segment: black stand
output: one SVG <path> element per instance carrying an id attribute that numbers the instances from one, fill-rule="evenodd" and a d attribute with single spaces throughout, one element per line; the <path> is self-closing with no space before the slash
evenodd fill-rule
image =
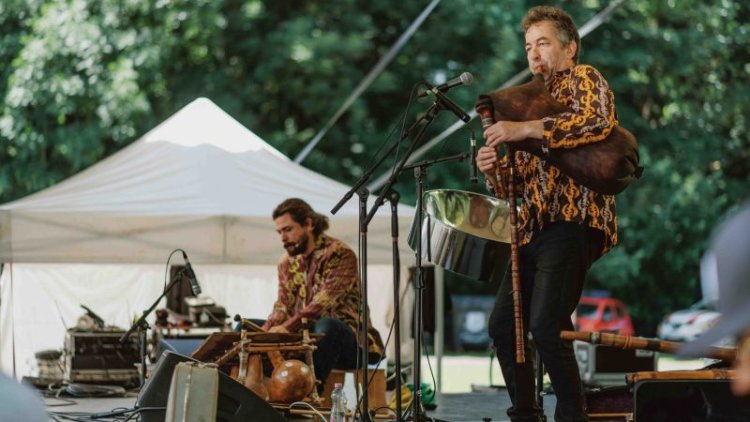
<path id="1" fill-rule="evenodd" d="M 364 347 L 362 352 L 364 369 L 362 386 L 363 394 L 363 404 L 362 421 L 371 421 L 367 400 L 368 391 L 367 368 L 368 357 L 367 342 L 368 323 L 367 290 L 367 248 L 366 243 L 368 226 L 380 206 L 384 204 L 385 196 L 391 194 L 391 189 L 406 163 L 415 150 L 429 125 L 440 110 L 449 110 L 467 122 L 469 117 L 442 93 L 437 91 L 435 100 L 428 110 L 401 135 L 400 141 L 408 138 L 418 126 L 419 129 L 401 160 L 395 165 L 388 180 L 375 201 L 369 213 L 365 215 L 366 209 L 366 200 L 369 193 L 364 189 L 360 189 L 370 178 L 375 168 L 396 150 L 400 142 L 395 144 L 368 170 L 364 174 L 336 205 L 330 212 L 334 214 L 350 199 L 355 191 L 360 196 L 359 215 L 359 226 L 360 276 L 362 283 L 361 307 L 362 311 L 362 331 L 364 335 Z M 412 399 L 412 404 L 421 409 L 421 394 L 418 383 L 415 383 L 416 401 Z M 398 286 L 394 286 L 396 289 L 394 309 L 398 309 Z M 396 375 L 400 378 L 400 355 L 397 359 Z M 418 410 L 417 415 L 413 420 L 421 421 L 423 416 Z M 396 420 L 401 421 L 400 406 Z M 421 323 L 420 328 L 415 337 L 421 336 Z M 421 307 L 417 319 L 421 322 Z M 400 391 L 397 392 L 398 400 L 400 402 Z M 419 366 L 418 358 L 414 365 Z M 417 347 L 415 354 L 420 353 Z M 397 266 L 393 272 L 399 271 Z M 396 320 L 397 328 L 400 321 Z M 395 341 L 400 342 L 400 336 Z M 421 197 L 417 202 L 421 204 Z"/>
<path id="2" fill-rule="evenodd" d="M 395 345 L 395 386 L 396 408 L 397 421 L 401 422 L 402 397 L 401 394 L 402 383 L 401 376 L 401 356 L 400 303 L 400 255 L 398 247 L 399 230 L 398 225 L 398 203 L 400 199 L 400 195 L 396 190 L 391 190 L 389 197 L 391 212 L 392 255 L 393 280 L 394 296 L 394 322 L 395 320 L 394 335 L 396 340 Z"/>
<path id="3" fill-rule="evenodd" d="M 425 411 L 422 404 L 421 381 L 421 356 L 423 324 L 423 295 L 425 284 L 422 263 L 422 224 L 424 217 L 422 202 L 424 191 L 424 178 L 427 173 L 427 168 L 438 163 L 448 161 L 461 161 L 467 158 L 471 159 L 469 152 L 448 157 L 416 163 L 403 168 L 406 169 L 414 168 L 417 198 L 415 224 L 416 229 L 415 272 L 415 280 L 414 285 L 415 293 L 414 334 L 413 377 L 414 393 L 411 405 L 404 420 L 422 421 L 426 420 Z M 429 418 L 433 421 L 440 421 L 439 419 Z"/>
<path id="4" fill-rule="evenodd" d="M 368 225 L 366 221 L 367 207 L 367 199 L 370 191 L 363 187 L 357 190 L 357 194 L 359 198 L 359 259 L 361 287 L 360 292 L 361 296 L 360 301 L 360 312 L 362 316 L 362 320 L 360 327 L 363 343 L 361 352 L 362 372 L 362 403 L 361 412 L 362 420 L 366 421 L 371 419 L 369 412 L 368 393 L 369 383 L 368 379 L 369 375 L 368 367 L 369 363 L 369 342 L 368 331 L 369 311 L 367 295 L 368 290 L 367 269 L 367 237 Z"/>
<path id="5" fill-rule="evenodd" d="M 120 343 L 125 343 L 132 333 L 137 330 L 139 335 L 139 345 L 141 364 L 139 378 L 141 389 L 145 384 L 147 368 L 146 361 L 147 350 L 147 332 L 150 327 L 146 319 L 158 304 L 182 277 L 184 271 L 180 271 L 169 283 L 162 293 L 150 307 L 142 313 L 138 320 L 134 322 L 132 326 L 119 339 Z"/>

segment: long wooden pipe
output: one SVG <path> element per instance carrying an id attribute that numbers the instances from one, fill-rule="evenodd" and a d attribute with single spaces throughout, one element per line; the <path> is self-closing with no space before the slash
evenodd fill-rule
<path id="1" fill-rule="evenodd" d="M 512 295 L 514 311 L 514 320 L 516 347 L 516 362 L 520 364 L 525 362 L 525 353 L 520 274 L 519 267 L 517 214 L 516 204 L 515 181 L 515 150 L 506 144 L 508 159 L 509 176 L 507 182 L 507 197 L 509 204 L 509 217 L 511 228 L 511 267 Z M 482 127 L 486 129 L 495 123 L 494 112 L 494 108 L 491 101 L 477 103 L 476 110 L 481 117 Z M 502 169 L 498 169 L 494 186 L 502 186 L 503 182 L 501 175 Z"/>
<path id="2" fill-rule="evenodd" d="M 625 349 L 634 349 L 649 350 L 670 353 L 676 353 L 682 345 L 682 343 L 639 337 L 628 336 L 599 332 L 589 332 L 561 331 L 560 335 L 562 339 L 571 341 L 576 340 L 582 341 L 590 343 L 618 347 Z M 735 360 L 736 356 L 736 349 L 713 347 L 706 352 L 705 357 L 715 359 L 731 362 Z"/>

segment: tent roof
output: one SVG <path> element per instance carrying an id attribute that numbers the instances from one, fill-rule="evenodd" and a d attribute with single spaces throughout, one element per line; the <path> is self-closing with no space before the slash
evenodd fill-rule
<path id="1" fill-rule="evenodd" d="M 275 262 L 281 252 L 270 217 L 273 207 L 288 197 L 302 197 L 318 212 L 326 214 L 348 190 L 347 186 L 294 163 L 242 125 L 208 99 L 198 98 L 126 148 L 63 182 L 22 199 L 0 206 L 0 261 L 23 262 L 162 262 L 172 248 L 196 249 L 200 257 L 191 260 L 208 262 L 257 263 Z M 351 244 L 357 241 L 357 205 L 355 197 L 332 218 L 332 234 Z M 373 245 L 385 252 L 389 249 L 388 218 L 383 209 L 369 228 L 385 235 Z M 402 207 L 401 225 L 403 234 L 414 210 Z"/>

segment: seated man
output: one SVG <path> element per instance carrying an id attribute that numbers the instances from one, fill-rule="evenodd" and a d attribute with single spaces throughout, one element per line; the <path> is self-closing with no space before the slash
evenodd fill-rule
<path id="1" fill-rule="evenodd" d="M 364 339 L 357 337 L 358 313 L 360 302 L 360 290 L 356 255 L 346 244 L 325 234 L 329 226 L 327 217 L 313 211 L 309 204 L 300 199 L 290 198 L 278 205 L 272 214 L 276 230 L 286 252 L 282 257 L 278 266 L 278 296 L 263 328 L 271 332 L 295 332 L 300 329 L 302 317 L 314 324 L 312 332 L 322 334 L 313 357 L 316 378 L 321 381 L 319 392 L 332 369 L 355 369 Z M 384 347 L 379 334 L 368 320 L 368 347 L 369 363 L 376 363 L 383 357 Z"/>

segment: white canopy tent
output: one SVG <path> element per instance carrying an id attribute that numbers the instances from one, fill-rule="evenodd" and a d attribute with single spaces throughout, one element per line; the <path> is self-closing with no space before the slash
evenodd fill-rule
<path id="1" fill-rule="evenodd" d="M 265 318 L 276 295 L 276 264 L 282 252 L 270 218 L 273 207 L 289 196 L 304 198 L 317 211 L 331 217 L 331 235 L 340 238 L 357 250 L 358 232 L 356 195 L 333 217 L 329 212 L 349 187 L 297 165 L 231 117 L 209 100 L 200 97 L 126 148 L 68 180 L 20 200 L 0 206 L 0 262 L 6 263 L 0 279 L 0 369 L 18 376 L 33 373 L 35 351 L 61 348 L 65 332 L 83 312 L 79 305 L 89 306 L 109 323 L 127 328 L 133 316 L 147 308 L 164 288 L 165 263 L 171 251 L 180 247 L 187 252 L 205 293 L 230 312 Z M 393 294 L 392 286 L 390 217 L 385 206 L 368 227 L 369 301 L 374 325 L 386 336 Z M 399 218 L 402 262 L 412 262 L 405 240 L 414 209 L 402 205 Z M 182 264 L 181 258 L 171 262 Z"/>

